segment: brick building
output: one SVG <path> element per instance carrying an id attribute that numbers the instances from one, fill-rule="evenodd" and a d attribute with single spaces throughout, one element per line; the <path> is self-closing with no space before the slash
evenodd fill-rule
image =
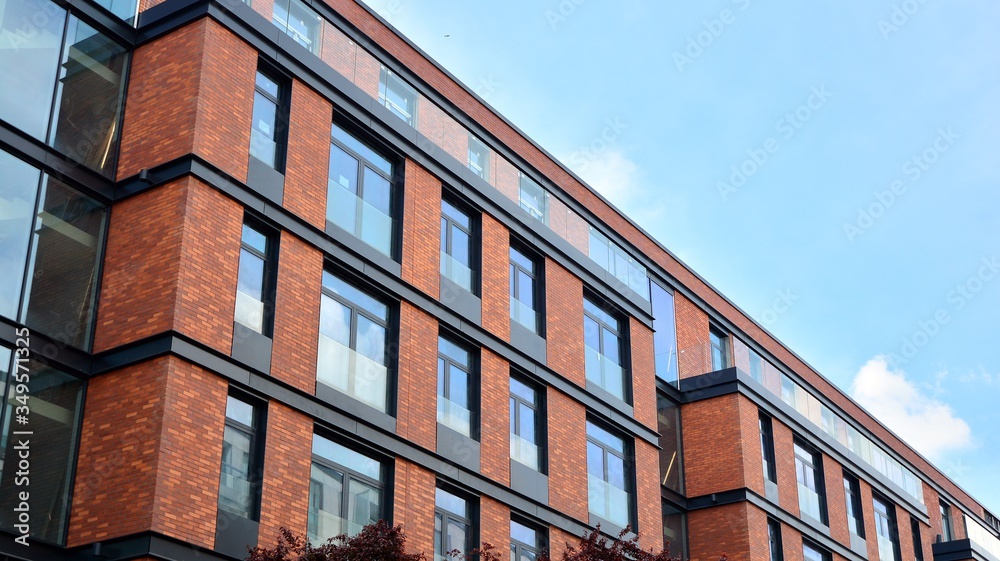
<path id="1" fill-rule="evenodd" d="M 630 525 L 651 548 L 667 540 L 684 558 L 749 560 L 1000 560 L 1000 524 L 994 516 L 391 27 L 355 0 L 140 0 L 0 0 L 0 241 L 0 384 L 6 405 L 0 412 L 0 552 L 11 559 L 215 561 L 242 557 L 247 545 L 272 542 L 281 525 L 319 541 L 381 518 L 404 526 L 411 549 L 429 554 L 488 541 L 525 560 L 600 525 L 609 534 Z"/>

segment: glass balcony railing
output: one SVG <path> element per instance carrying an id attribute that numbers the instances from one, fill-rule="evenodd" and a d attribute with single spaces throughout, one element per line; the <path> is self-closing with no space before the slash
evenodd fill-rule
<path id="1" fill-rule="evenodd" d="M 878 534 L 877 538 L 877 542 L 879 554 L 879 561 L 897 561 L 895 554 L 895 548 L 891 540 L 887 537 Z"/>
<path id="2" fill-rule="evenodd" d="M 318 545 L 325 542 L 329 539 L 344 534 L 351 536 L 356 536 L 363 528 L 363 526 L 351 521 L 326 511 L 310 509 L 308 517 L 308 522 L 309 538 L 313 545 Z"/>
<path id="3" fill-rule="evenodd" d="M 250 511 L 252 486 L 245 478 L 222 472 L 219 491 L 220 496 L 219 501 L 219 505 L 222 509 L 245 518 L 250 518 L 251 514 Z"/>
<path id="4" fill-rule="evenodd" d="M 271 167 L 275 167 L 275 158 L 277 147 L 276 142 L 265 135 L 255 128 L 251 128 L 251 133 L 250 154 L 257 159 Z"/>
<path id="5" fill-rule="evenodd" d="M 861 433 L 806 389 L 758 354 L 739 339 L 734 339 L 735 367 L 749 375 L 771 393 L 798 412 L 819 429 L 846 447 L 856 456 L 901 488 L 920 503 L 924 503 L 922 484 L 921 480 L 897 460 L 882 450 L 880 446 Z"/>
<path id="6" fill-rule="evenodd" d="M 1000 560 L 1000 540 L 988 529 L 978 521 L 963 514 L 967 534 L 969 539 L 987 551 L 996 558 Z"/>
<path id="7" fill-rule="evenodd" d="M 585 346 L 586 353 L 586 377 L 588 381 L 592 382 L 619 399 L 624 400 L 624 371 L 622 367 L 589 346 Z"/>
<path id="8" fill-rule="evenodd" d="M 441 274 L 450 280 L 454 283 L 471 292 L 474 278 L 472 270 L 449 255 L 445 251 L 440 251 L 441 265 Z"/>
<path id="9" fill-rule="evenodd" d="M 511 432 L 510 437 L 510 454 L 512 459 L 537 471 L 539 468 L 539 447 L 533 443 Z"/>
<path id="10" fill-rule="evenodd" d="M 801 513 L 806 514 L 818 521 L 822 521 L 820 509 L 820 498 L 817 493 L 800 483 L 799 482 L 798 487 L 799 508 Z"/>
<path id="11" fill-rule="evenodd" d="M 238 290 L 236 296 L 235 321 L 261 334 L 263 327 L 264 303 L 259 300 Z"/>
<path id="12" fill-rule="evenodd" d="M 317 382 L 333 388 L 382 412 L 386 412 L 386 396 L 388 373 L 387 367 L 359 353 L 326 336 L 321 334 L 319 340 L 319 349 L 317 365 Z"/>
<path id="13" fill-rule="evenodd" d="M 537 334 L 537 312 L 516 298 L 510 298 L 511 317 L 512 319 L 532 332 Z"/>
<path id="14" fill-rule="evenodd" d="M 471 412 L 467 409 L 450 400 L 439 395 L 437 399 L 437 421 L 442 424 L 451 428 L 462 435 L 471 436 Z"/>
<path id="15" fill-rule="evenodd" d="M 590 512 L 623 528 L 629 524 L 629 518 L 630 502 L 628 493 L 591 474 L 588 474 L 588 500 Z"/>
<path id="16" fill-rule="evenodd" d="M 392 234 L 394 230 L 394 220 L 383 212 L 362 199 L 339 184 L 331 181 L 328 187 L 328 219 L 334 224 L 354 235 L 383 254 L 391 257 L 392 243 Z"/>

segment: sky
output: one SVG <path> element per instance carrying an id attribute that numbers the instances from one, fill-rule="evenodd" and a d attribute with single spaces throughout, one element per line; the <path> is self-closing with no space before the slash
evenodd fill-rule
<path id="1" fill-rule="evenodd" d="M 1000 514 L 1000 488 L 994 479 L 1000 467 L 1000 342 L 1000 33 L 1000 3 L 988 0 L 859 0 L 844 2 L 763 2 L 756 0 L 665 1 L 661 0 L 507 0 L 503 2 L 447 2 L 443 0 L 367 0 L 371 7 L 549 152 L 566 164 L 721 292 L 938 466 L 995 514 Z"/>

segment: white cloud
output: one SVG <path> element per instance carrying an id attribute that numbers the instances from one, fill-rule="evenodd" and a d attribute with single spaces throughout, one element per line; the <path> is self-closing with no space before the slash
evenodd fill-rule
<path id="1" fill-rule="evenodd" d="M 592 187 L 643 227 L 648 229 L 655 226 L 664 216 L 666 206 L 656 192 L 646 186 L 640 168 L 622 150 L 615 148 L 606 148 L 602 150 L 592 152 L 578 151 L 560 159 Z"/>
<path id="2" fill-rule="evenodd" d="M 891 371 L 885 357 L 879 356 L 868 361 L 856 374 L 851 389 L 853 398 L 894 432 L 928 458 L 936 462 L 945 459 L 949 453 L 970 448 L 973 444 L 971 428 L 965 421 L 956 415 L 950 406 L 921 392 L 905 375 L 901 370 Z"/>

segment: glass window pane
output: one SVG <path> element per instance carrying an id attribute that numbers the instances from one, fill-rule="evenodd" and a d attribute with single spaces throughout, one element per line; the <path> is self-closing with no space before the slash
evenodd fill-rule
<path id="1" fill-rule="evenodd" d="M 447 396 L 449 400 L 466 409 L 470 409 L 469 404 L 470 399 L 469 390 L 469 374 L 452 365 L 450 369 L 448 378 L 449 384 Z"/>
<path id="2" fill-rule="evenodd" d="M 242 231 L 241 242 L 246 245 L 256 250 L 262 254 L 267 254 L 267 236 L 264 234 L 249 226 L 244 223 Z"/>
<path id="3" fill-rule="evenodd" d="M 5 0 L 0 21 L 0 73 L 0 118 L 39 140 L 45 140 L 60 60 L 60 54 L 67 15 L 65 10 L 47 0 Z"/>
<path id="4" fill-rule="evenodd" d="M 230 396 L 227 399 L 226 417 L 250 427 L 254 427 L 254 406 L 234 397 Z"/>
<path id="5" fill-rule="evenodd" d="M 532 443 L 535 443 L 536 439 L 535 414 L 534 410 L 521 403 L 519 406 L 519 416 L 520 428 L 518 435 Z"/>
<path id="6" fill-rule="evenodd" d="M 437 488 L 435 496 L 435 504 L 437 508 L 451 513 L 464 518 L 468 518 L 467 501 L 447 491 Z"/>
<path id="7" fill-rule="evenodd" d="M 617 336 L 612 332 L 606 329 L 602 329 L 603 339 L 603 347 L 602 354 L 609 359 L 616 365 L 620 365 L 619 340 Z"/>
<path id="8" fill-rule="evenodd" d="M 601 349 L 601 328 L 598 323 L 589 317 L 585 316 L 584 319 L 584 329 L 585 345 L 595 350 L 600 351 Z"/>
<path id="9" fill-rule="evenodd" d="M 364 170 L 364 178 L 363 197 L 366 202 L 376 209 L 386 215 L 390 215 L 391 185 L 389 181 L 366 166 Z"/>
<path id="10" fill-rule="evenodd" d="M 534 262 L 526 256 L 516 249 L 512 247 L 510 250 L 510 257 L 512 261 L 516 263 L 530 272 L 534 272 Z"/>
<path id="11" fill-rule="evenodd" d="M 607 482 L 620 489 L 626 489 L 625 460 L 617 456 L 609 454 L 607 457 L 608 471 Z"/>
<path id="12" fill-rule="evenodd" d="M 128 51 L 76 18 L 71 16 L 57 94 L 57 116 L 53 124 L 49 144 L 76 161 L 109 177 L 113 177 L 118 147 L 119 115 L 123 99 L 123 76 L 128 64 Z"/>
<path id="13" fill-rule="evenodd" d="M 346 468 L 375 480 L 380 480 L 381 474 L 381 465 L 378 461 L 363 454 L 350 449 L 319 435 L 314 435 L 312 453 Z"/>
<path id="14" fill-rule="evenodd" d="M 388 307 L 380 301 L 336 276 L 325 270 L 323 276 L 323 287 L 340 296 L 347 301 L 366 310 L 376 317 L 385 321 L 388 319 Z"/>
<path id="15" fill-rule="evenodd" d="M 360 354 L 369 358 L 380 364 L 385 364 L 385 356 L 386 328 L 372 321 L 366 317 L 358 315 L 357 321 L 356 351 Z"/>
<path id="16" fill-rule="evenodd" d="M 471 229 L 471 220 L 468 215 L 447 201 L 442 200 L 442 213 L 448 217 L 457 224 L 467 229 Z"/>
<path id="17" fill-rule="evenodd" d="M 358 164 L 358 160 L 346 152 L 334 143 L 331 147 L 329 162 L 329 180 L 331 188 L 336 185 L 341 187 L 353 194 L 357 194 Z"/>
<path id="18" fill-rule="evenodd" d="M 455 227 L 451 227 L 451 238 L 452 242 L 450 256 L 461 264 L 471 268 L 470 236 L 467 233 Z"/>
<path id="19" fill-rule="evenodd" d="M 331 131 L 331 136 L 359 155 L 384 173 L 390 176 L 392 175 L 392 165 L 387 159 L 380 155 L 357 139 L 352 135 L 336 124 L 332 124 Z"/>
<path id="20" fill-rule="evenodd" d="M 530 403 L 534 404 L 536 398 L 534 389 L 515 378 L 510 378 L 510 389 L 512 393 L 520 397 Z"/>
<path id="21" fill-rule="evenodd" d="M 519 287 L 517 298 L 518 300 L 533 310 L 535 309 L 534 296 L 534 286 L 533 288 L 534 279 L 522 270 L 517 270 Z"/>
<path id="22" fill-rule="evenodd" d="M 350 347 L 350 338 L 351 310 L 347 307 L 329 297 L 324 295 L 321 300 L 320 333 L 346 347 Z"/>
<path id="23" fill-rule="evenodd" d="M 83 195 L 59 181 L 47 176 L 45 180 L 36 220 L 29 276 L 22 316 L 28 326 L 78 348 L 89 348 L 96 294 L 97 273 L 100 260 L 107 212 L 103 204 Z"/>
<path id="24" fill-rule="evenodd" d="M 676 383 L 678 379 L 675 316 L 673 295 L 656 283 L 650 281 L 652 310 L 654 318 L 653 323 L 654 334 L 655 372 L 658 377 L 670 383 Z"/>
<path id="25" fill-rule="evenodd" d="M 587 448 L 588 454 L 587 459 L 588 473 L 602 480 L 605 478 L 604 459 L 604 451 L 596 444 L 592 442 L 587 442 Z"/>
<path id="26" fill-rule="evenodd" d="M 471 353 L 457 344 L 443 337 L 439 337 L 439 353 L 450 358 L 454 362 L 467 368 L 471 367 Z"/>
<path id="27" fill-rule="evenodd" d="M 245 249 L 241 249 L 240 256 L 238 278 L 238 290 L 251 297 L 257 300 L 263 300 L 263 288 L 265 263 L 263 259 L 251 253 Z"/>
<path id="28" fill-rule="evenodd" d="M 380 493 L 377 489 L 354 478 L 350 483 L 348 491 L 348 520 L 356 526 L 358 530 L 365 525 L 376 522 L 381 518 L 380 511 L 380 504 L 381 500 Z"/>
<path id="29" fill-rule="evenodd" d="M 21 292 L 34 213 L 40 175 L 39 170 L 0 150 L 0 176 L 4 179 L 0 184 L 0 269 L 6 273 L 0 277 L 0 315 L 10 318 L 16 318 Z"/>
<path id="30" fill-rule="evenodd" d="M 279 84 L 263 73 L 259 72 L 256 73 L 255 86 L 276 99 L 279 98 Z"/>

